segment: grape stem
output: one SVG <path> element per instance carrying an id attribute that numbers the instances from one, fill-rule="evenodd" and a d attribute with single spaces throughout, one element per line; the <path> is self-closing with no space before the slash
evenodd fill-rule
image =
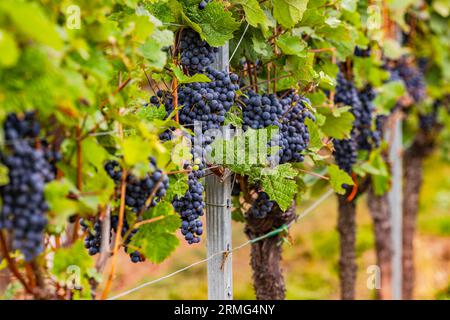
<path id="1" fill-rule="evenodd" d="M 133 231 L 143 225 L 155 222 L 163 219 L 167 217 L 168 216 L 159 216 L 152 218 L 141 221 L 134 224 L 125 234 L 122 240 L 122 246 L 125 246 L 125 244 L 128 239 Z"/>
<path id="2" fill-rule="evenodd" d="M 115 273 L 117 257 L 118 249 L 121 236 L 120 230 L 122 230 L 123 226 L 125 207 L 126 185 L 127 172 L 124 167 L 122 175 L 121 188 L 121 192 L 119 212 L 119 219 L 117 227 L 117 231 L 115 237 L 112 258 L 111 267 L 107 282 L 106 282 L 104 290 L 101 296 L 101 300 L 106 299 L 111 287 L 112 281 Z"/>

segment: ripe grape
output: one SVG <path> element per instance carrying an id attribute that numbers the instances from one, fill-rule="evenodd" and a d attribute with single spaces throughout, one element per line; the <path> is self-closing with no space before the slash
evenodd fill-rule
<path id="1" fill-rule="evenodd" d="M 167 175 L 163 174 L 161 170 L 157 168 L 154 159 L 151 159 L 150 164 L 150 168 L 152 172 L 147 174 L 144 178 L 139 178 L 131 174 L 127 175 L 126 182 L 126 193 L 125 204 L 132 209 L 133 212 L 138 213 L 143 210 L 147 201 L 151 199 L 151 202 L 147 205 L 150 207 L 154 207 L 166 193 L 169 186 L 169 180 Z M 105 169 L 108 174 L 114 181 L 117 186 L 120 186 L 122 178 L 122 169 L 117 161 L 110 161 L 105 164 Z"/>
<path id="2" fill-rule="evenodd" d="M 0 160 L 8 169 L 9 182 L 0 188 L 0 193 L 3 200 L 0 216 L 0 228 L 4 228 L 10 231 L 12 240 L 12 249 L 21 251 L 24 255 L 26 261 L 30 261 L 43 251 L 44 230 L 47 224 L 46 212 L 49 208 L 44 196 L 44 185 L 55 178 L 53 163 L 49 163 L 51 153 L 55 161 L 60 158 L 58 154 L 48 151 L 48 146 L 42 145 L 36 148 L 40 131 L 40 126 L 35 117 L 35 113 L 27 112 L 22 119 L 13 113 L 8 115 L 4 123 L 5 139 L 7 154 L 0 153 Z"/>
<path id="3" fill-rule="evenodd" d="M 248 210 L 247 215 L 249 215 L 255 218 L 262 219 L 264 219 L 271 210 L 273 209 L 274 203 L 275 202 L 271 201 L 267 193 L 260 191 L 257 196 L 257 197 L 252 204 L 251 208 Z"/>
<path id="4" fill-rule="evenodd" d="M 181 54 L 181 64 L 190 74 L 201 73 L 207 68 L 215 62 L 216 54 L 218 52 L 218 48 L 212 47 L 205 41 L 201 39 L 199 34 L 192 29 L 184 29 L 181 34 L 180 40 L 179 47 Z"/>

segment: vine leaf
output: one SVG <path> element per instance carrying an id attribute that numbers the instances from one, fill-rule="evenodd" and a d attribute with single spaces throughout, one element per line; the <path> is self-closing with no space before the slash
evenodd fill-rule
<path id="1" fill-rule="evenodd" d="M 373 102 L 375 107 L 386 112 L 390 111 L 396 104 L 399 98 L 405 94 L 406 90 L 403 81 L 389 81 L 378 88 L 378 93 L 376 97 Z"/>
<path id="2" fill-rule="evenodd" d="M 345 190 L 346 191 L 343 187 L 344 184 L 349 185 L 353 185 L 354 183 L 351 177 L 344 171 L 340 169 L 337 165 L 333 164 L 332 164 L 328 166 L 328 172 L 330 176 L 330 183 L 335 192 L 339 194 L 345 194 Z"/>
<path id="3" fill-rule="evenodd" d="M 36 3 L 17 1 L 2 1 L 0 5 L 0 11 L 4 12 L 9 16 L 16 28 L 29 37 L 39 42 L 50 46 L 57 50 L 61 49 L 63 46 L 63 42 L 55 27 L 45 14 L 41 7 Z"/>
<path id="4" fill-rule="evenodd" d="M 202 11 L 198 7 L 198 0 L 178 0 L 182 8 L 182 14 L 183 18 L 188 25 L 200 34 L 201 38 L 205 40 L 210 45 L 216 47 L 222 46 L 229 40 L 233 38 L 233 32 L 237 30 L 240 24 L 232 17 L 232 13 L 230 11 L 226 11 L 223 2 L 210 2 Z"/>
<path id="5" fill-rule="evenodd" d="M 302 57 L 303 57 L 307 54 L 304 51 L 307 45 L 306 42 L 297 36 L 295 36 L 287 34 L 282 34 L 277 40 L 277 44 L 283 52 L 287 55 L 296 55 Z"/>
<path id="6" fill-rule="evenodd" d="M 305 123 L 308 129 L 310 139 L 309 143 L 308 148 L 309 149 L 313 151 L 317 151 L 321 149 L 323 145 L 322 140 L 321 134 L 319 129 L 315 122 L 310 119 L 311 118 L 305 118 Z"/>
<path id="7" fill-rule="evenodd" d="M 13 36 L 8 32 L 4 30 L 0 29 L 0 52 L 2 52 L 2 55 L 0 55 L 0 66 L 10 67 L 15 65 L 19 57 L 19 50 L 16 42 Z"/>
<path id="8" fill-rule="evenodd" d="M 308 2 L 308 0 L 274 0 L 273 3 L 274 8 L 273 13 L 275 18 L 283 27 L 290 28 L 294 27 L 297 23 L 301 21 L 303 14 L 306 10 Z"/>
<path id="9" fill-rule="evenodd" d="M 9 177 L 8 173 L 9 171 L 7 167 L 1 163 L 0 164 L 0 187 L 8 184 L 9 182 Z"/>
<path id="10" fill-rule="evenodd" d="M 169 199 L 171 199 L 176 196 L 180 197 L 185 195 L 185 194 L 188 189 L 188 175 L 186 174 L 173 174 L 175 175 L 170 175 L 169 178 L 170 182 L 166 197 Z"/>
<path id="11" fill-rule="evenodd" d="M 204 74 L 199 73 L 195 74 L 192 76 L 185 75 L 183 71 L 177 66 L 171 64 L 170 69 L 173 71 L 174 75 L 177 79 L 179 84 L 184 84 L 198 82 L 211 82 L 210 78 Z"/>
<path id="12" fill-rule="evenodd" d="M 246 21 L 252 26 L 257 28 L 259 23 L 261 25 L 263 29 L 267 29 L 267 18 L 257 0 L 234 0 L 235 3 L 242 5 L 243 9 L 244 9 Z"/>
<path id="13" fill-rule="evenodd" d="M 163 50 L 163 48 L 172 44 L 173 42 L 173 33 L 168 30 L 162 30 L 156 29 L 152 35 L 152 36 L 147 38 L 145 42 L 139 47 L 139 52 L 147 61 L 150 67 L 157 70 L 162 70 L 166 63 L 167 58 L 167 54 Z"/>
<path id="14" fill-rule="evenodd" d="M 263 175 L 261 179 L 261 185 L 264 191 L 268 194 L 270 199 L 276 202 L 282 211 L 285 211 L 291 204 L 297 190 L 297 185 L 294 179 L 298 173 L 292 168 L 291 164 L 282 164 L 273 169 L 265 169 L 262 171 Z"/>
<path id="15" fill-rule="evenodd" d="M 71 275 L 74 279 L 76 275 L 83 290 L 79 290 L 80 288 L 74 292 L 79 292 L 80 295 L 85 298 L 90 298 L 90 288 L 89 279 L 95 274 L 93 257 L 90 256 L 84 246 L 82 240 L 78 240 L 71 246 L 67 248 L 61 248 L 56 251 L 54 255 L 52 273 L 58 280 L 67 284 L 66 282 Z"/>
<path id="16" fill-rule="evenodd" d="M 137 115 L 140 119 L 144 119 L 148 121 L 152 121 L 156 119 L 160 120 L 164 120 L 164 117 L 165 119 L 167 113 L 165 108 L 163 104 L 158 107 L 152 105 L 144 108 L 140 108 L 138 112 L 136 113 Z"/>
<path id="17" fill-rule="evenodd" d="M 343 139 L 349 136 L 351 130 L 353 126 L 354 117 L 352 113 L 350 112 L 348 107 L 335 108 L 323 107 L 318 107 L 317 110 L 321 115 L 325 116 L 325 121 L 321 128 L 322 131 L 327 135 L 333 138 L 339 139 Z"/>
<path id="18" fill-rule="evenodd" d="M 147 163 L 151 155 L 151 148 L 148 147 L 149 143 L 141 137 L 137 136 L 130 136 L 132 137 L 125 138 L 122 144 L 123 152 L 124 156 L 124 160 L 127 165 L 131 167 L 139 163 Z"/>
<path id="19" fill-rule="evenodd" d="M 390 175 L 389 171 L 388 166 L 384 160 L 381 153 L 381 149 L 377 149 L 372 152 L 369 159 L 368 165 L 375 170 L 371 174 L 371 179 L 375 194 L 379 196 L 383 195 L 385 193 L 389 190 L 390 186 Z"/>
<path id="20" fill-rule="evenodd" d="M 159 216 L 164 216 L 164 218 L 150 223 L 144 224 L 139 227 L 137 232 L 131 239 L 128 251 L 131 252 L 137 250 L 143 254 L 147 259 L 154 263 L 160 263 L 172 253 L 179 244 L 179 239 L 173 234 L 181 225 L 179 215 L 175 214 L 172 205 L 168 202 L 162 201 L 155 207 L 144 214 L 144 219 L 150 219 Z"/>

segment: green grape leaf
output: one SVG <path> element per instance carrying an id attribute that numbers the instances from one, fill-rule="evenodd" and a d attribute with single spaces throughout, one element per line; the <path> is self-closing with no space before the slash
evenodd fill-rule
<path id="1" fill-rule="evenodd" d="M 390 188 L 390 174 L 388 166 L 383 157 L 380 148 L 376 150 L 372 151 L 368 162 L 372 168 L 374 168 L 376 171 L 372 173 L 371 177 L 372 185 L 374 189 L 374 193 L 379 196 L 380 196 L 387 192 Z"/>
<path id="2" fill-rule="evenodd" d="M 62 48 L 63 42 L 55 27 L 48 18 L 40 5 L 35 3 L 20 1 L 2 1 L 0 4 L 0 11 L 5 12 L 10 18 L 17 29 L 29 37 L 39 42 L 52 47 L 58 50 Z"/>
<path id="3" fill-rule="evenodd" d="M 216 47 L 222 46 L 229 40 L 233 38 L 233 32 L 239 28 L 239 24 L 233 17 L 231 12 L 225 10 L 224 3 L 215 1 L 209 3 L 202 11 L 198 7 L 198 0 L 178 0 L 182 7 L 182 15 L 186 23 L 192 28 L 200 34 L 201 38 L 205 40 L 210 45 Z"/>
<path id="4" fill-rule="evenodd" d="M 70 192 L 76 193 L 76 188 L 66 179 L 62 179 L 60 180 L 55 180 L 47 184 L 46 183 L 44 194 L 45 194 L 45 198 L 50 208 L 49 218 L 50 217 L 53 225 L 62 225 L 66 222 L 68 217 L 78 212 L 79 207 L 77 201 L 67 198 Z"/>
<path id="5" fill-rule="evenodd" d="M 330 176 L 330 184 L 336 193 L 341 194 L 345 194 L 346 190 L 341 186 L 344 184 L 351 185 L 355 184 L 354 183 L 351 177 L 344 171 L 340 169 L 337 165 L 333 164 L 332 164 L 328 166 L 328 172 Z"/>
<path id="6" fill-rule="evenodd" d="M 7 167 L 1 163 L 0 164 L 0 186 L 3 186 L 8 184 L 9 182 L 9 177 L 8 173 L 9 171 Z"/>
<path id="7" fill-rule="evenodd" d="M 290 71 L 295 79 L 310 82 L 317 76 L 317 74 L 314 69 L 314 53 L 307 53 L 304 57 L 294 56 L 289 56 L 286 60 L 285 70 Z"/>
<path id="8" fill-rule="evenodd" d="M 271 46 L 270 45 L 264 38 L 253 35 L 252 40 L 253 46 L 253 50 L 258 54 L 260 59 L 270 59 L 271 56 L 273 51 Z"/>
<path id="9" fill-rule="evenodd" d="M 87 163 L 91 164 L 98 169 L 103 168 L 104 163 L 108 155 L 106 150 L 102 147 L 94 137 L 88 137 L 82 141 L 81 147 L 83 151 L 82 154 L 83 159 L 83 163 Z"/>
<path id="10" fill-rule="evenodd" d="M 173 71 L 174 75 L 180 84 L 184 84 L 198 82 L 211 82 L 211 79 L 206 76 L 205 74 L 197 73 L 192 76 L 185 75 L 183 71 L 181 70 L 179 66 L 174 66 L 176 65 L 171 64 L 170 69 Z"/>
<path id="11" fill-rule="evenodd" d="M 357 0 L 342 0 L 341 3 L 342 8 L 348 11 L 353 12 L 357 9 Z"/>
<path id="12" fill-rule="evenodd" d="M 378 93 L 376 97 L 373 102 L 376 108 L 387 113 L 394 107 L 399 99 L 406 93 L 406 89 L 403 81 L 389 81 L 378 88 Z"/>
<path id="13" fill-rule="evenodd" d="M 163 104 L 158 107 L 153 105 L 149 105 L 146 107 L 142 108 L 141 107 L 137 113 L 137 115 L 140 119 L 144 119 L 148 121 L 152 121 L 156 119 L 162 120 L 166 117 L 166 113 L 167 113 L 165 108 Z"/>
<path id="14" fill-rule="evenodd" d="M 313 151 L 317 151 L 321 149 L 323 145 L 321 134 L 319 129 L 316 123 L 309 118 L 305 118 L 305 123 L 308 129 L 310 139 L 309 143 L 308 148 L 309 149 Z"/>
<path id="15" fill-rule="evenodd" d="M 296 55 L 302 57 L 306 55 L 305 49 L 307 45 L 305 41 L 299 37 L 287 34 L 282 34 L 277 40 L 277 44 L 283 52 L 287 55 Z"/>
<path id="16" fill-rule="evenodd" d="M 10 67 L 15 65 L 18 59 L 19 55 L 19 50 L 16 42 L 13 36 L 8 32 L 4 30 L 0 29 L 0 52 L 3 52 L 0 56 L 0 65 L 6 67 Z"/>
<path id="17" fill-rule="evenodd" d="M 142 43 L 154 32 L 155 26 L 151 21 L 149 15 L 134 15 L 127 17 L 126 22 L 132 28 L 132 36 L 133 40 L 137 42 Z"/>
<path id="18" fill-rule="evenodd" d="M 69 267 L 74 266 L 78 267 L 80 270 L 82 275 L 87 273 L 89 269 L 93 267 L 94 260 L 88 253 L 83 244 L 83 240 L 78 240 L 71 246 L 67 248 L 61 248 L 56 251 L 54 256 L 52 272 L 58 279 L 63 281 L 66 280 L 69 275 L 67 273 Z"/>
<path id="19" fill-rule="evenodd" d="M 124 162 L 130 167 L 140 163 L 144 164 L 148 163 L 148 160 L 151 155 L 151 150 L 149 142 L 139 136 L 132 136 L 124 139 L 122 143 Z"/>
<path id="20" fill-rule="evenodd" d="M 323 107 L 317 107 L 316 109 L 321 115 L 325 116 L 325 121 L 321 128 L 322 132 L 326 135 L 338 139 L 343 139 L 349 137 L 351 130 L 353 126 L 354 117 L 350 111 L 348 107 L 335 108 Z"/>
<path id="21" fill-rule="evenodd" d="M 152 36 L 147 38 L 145 42 L 139 47 L 139 52 L 147 61 L 150 68 L 157 70 L 162 70 L 166 64 L 167 58 L 167 54 L 163 50 L 163 48 L 172 44 L 173 42 L 173 33 L 168 30 L 162 30 L 156 29 L 152 35 Z"/>
<path id="22" fill-rule="evenodd" d="M 145 213 L 144 218 L 148 219 L 160 216 L 164 218 L 140 226 L 136 234 L 131 239 L 128 251 L 133 251 L 137 250 L 143 254 L 146 258 L 155 263 L 160 263 L 172 253 L 179 244 L 178 238 L 173 233 L 180 227 L 181 222 L 178 214 L 174 214 L 173 206 L 168 202 L 163 201 L 149 211 Z"/>
<path id="23" fill-rule="evenodd" d="M 283 27 L 290 28 L 294 27 L 298 22 L 300 22 L 308 4 L 308 0 L 274 0 L 273 5 L 274 9 L 273 10 L 274 17 Z"/>
<path id="24" fill-rule="evenodd" d="M 267 27 L 267 18 L 265 14 L 257 0 L 233 0 L 232 2 L 242 5 L 243 9 L 244 9 L 246 21 L 252 26 L 257 28 L 259 23 L 265 30 Z"/>
<path id="25" fill-rule="evenodd" d="M 176 196 L 180 197 L 185 195 L 185 194 L 188 189 L 188 175 L 186 174 L 173 174 L 169 176 L 170 185 L 169 183 L 169 187 L 166 196 L 168 199 L 172 199 Z"/>
<path id="26" fill-rule="evenodd" d="M 261 185 L 264 191 L 269 195 L 270 199 L 276 202 L 279 206 L 282 211 L 285 211 L 291 204 L 297 191 L 297 184 L 294 178 L 296 177 L 297 173 L 295 169 L 293 169 L 291 164 L 283 164 L 278 166 L 273 169 L 264 169 L 261 178 Z"/>
<path id="27" fill-rule="evenodd" d="M 179 12 L 176 12 L 176 6 L 171 6 L 171 3 L 167 2 L 157 1 L 159 2 L 151 3 L 145 2 L 144 5 L 147 10 L 158 19 L 163 22 L 166 23 L 172 23 L 176 22 L 177 13 L 179 16 Z"/>
<path id="28" fill-rule="evenodd" d="M 384 50 L 383 51 L 385 56 L 390 59 L 398 59 L 407 52 L 405 48 L 402 48 L 400 43 L 392 39 L 388 38 L 384 40 L 383 45 Z"/>
<path id="29" fill-rule="evenodd" d="M 236 106 L 233 106 L 225 115 L 225 119 L 224 124 L 227 125 L 231 125 L 235 127 L 241 127 L 243 123 L 242 112 L 242 110 Z"/>

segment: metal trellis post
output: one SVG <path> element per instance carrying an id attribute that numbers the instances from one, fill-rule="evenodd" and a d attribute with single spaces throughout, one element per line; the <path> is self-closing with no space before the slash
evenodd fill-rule
<path id="1" fill-rule="evenodd" d="M 207 252 L 208 257 L 219 252 L 230 250 L 232 249 L 231 216 L 231 177 L 226 177 L 222 182 L 219 176 L 212 174 L 206 177 L 206 212 Z M 208 288 L 208 299 L 213 300 L 232 300 L 233 296 L 232 287 L 232 253 L 222 255 L 218 255 L 209 260 L 207 266 Z M 228 70 L 229 58 L 229 51 L 228 42 L 224 46 L 220 47 L 217 56 L 217 60 L 214 66 L 217 70 Z"/>
<path id="2" fill-rule="evenodd" d="M 402 122 L 400 113 L 397 112 L 393 114 L 390 127 L 386 134 L 387 136 L 387 141 L 390 141 L 389 152 L 389 160 L 391 164 L 391 173 L 392 185 L 388 195 L 388 201 L 390 214 L 391 224 L 392 256 L 392 300 L 402 300 L 402 229 L 403 207 L 403 183 L 402 144 Z"/>

